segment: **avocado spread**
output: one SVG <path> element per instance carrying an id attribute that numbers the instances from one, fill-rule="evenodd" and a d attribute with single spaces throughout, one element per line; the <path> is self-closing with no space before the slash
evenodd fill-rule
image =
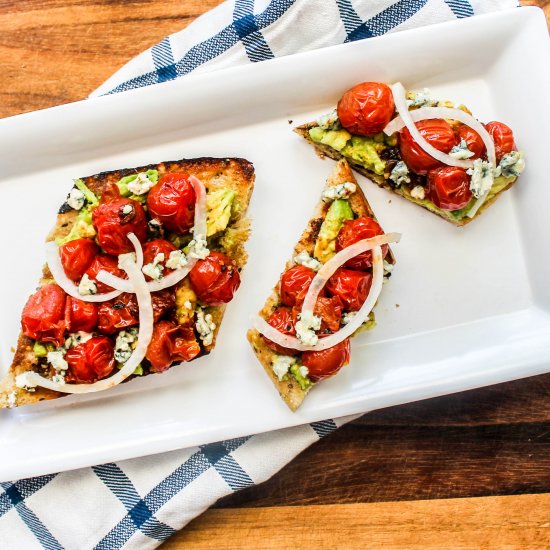
<path id="1" fill-rule="evenodd" d="M 236 194 L 234 190 L 222 188 L 208 193 L 206 198 L 207 214 L 207 237 L 211 236 L 225 229 L 229 222 L 231 215 L 233 202 Z"/>
<path id="2" fill-rule="evenodd" d="M 311 385 L 311 381 L 307 376 L 303 376 L 300 372 L 300 366 L 297 364 L 293 364 L 290 368 L 290 372 L 296 380 L 300 386 L 302 390 L 306 390 Z"/>
<path id="3" fill-rule="evenodd" d="M 336 238 L 345 220 L 353 219 L 353 212 L 348 200 L 342 199 L 333 201 L 327 212 L 325 219 L 322 224 L 317 238 L 315 244 L 314 253 L 314 257 L 323 263 L 327 261 L 335 254 Z"/>

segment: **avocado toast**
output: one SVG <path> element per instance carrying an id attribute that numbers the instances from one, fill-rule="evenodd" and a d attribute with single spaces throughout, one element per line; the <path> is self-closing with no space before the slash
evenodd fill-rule
<path id="1" fill-rule="evenodd" d="M 356 254 L 345 264 L 337 260 L 342 252 L 367 241 L 396 242 L 390 235 L 384 235 L 371 208 L 356 181 L 347 162 L 341 159 L 336 165 L 312 217 L 294 249 L 292 260 L 287 263 L 279 282 L 261 310 L 254 328 L 248 330 L 248 339 L 258 359 L 287 405 L 294 411 L 298 408 L 311 388 L 321 380 L 334 374 L 348 362 L 350 356 L 349 337 L 343 337 L 333 346 L 317 351 L 315 347 L 335 338 L 354 322 L 360 322 L 350 336 L 376 326 L 372 307 L 378 298 L 374 288 L 390 275 L 396 260 L 386 243 L 377 252 L 367 245 L 366 252 Z M 317 285 L 318 297 L 313 296 L 313 323 L 307 324 L 305 310 L 309 293 Z M 334 261 L 336 265 L 329 270 L 327 280 L 317 282 Z M 273 341 L 282 334 L 288 341 Z"/>
<path id="2" fill-rule="evenodd" d="M 239 286 L 239 274 L 248 259 L 244 246 L 249 234 L 249 221 L 246 214 L 255 179 L 253 164 L 246 160 L 235 158 L 196 158 L 113 171 L 78 179 L 59 211 L 56 224 L 48 238 L 48 264 L 44 267 L 37 291 L 29 298 L 22 315 L 22 329 L 10 370 L 0 385 L 0 408 L 12 407 L 60 397 L 68 393 L 86 393 L 108 388 L 130 378 L 163 371 L 175 364 L 210 353 L 214 347 L 226 306 Z M 101 271 L 114 278 L 110 285 L 102 282 Z"/>

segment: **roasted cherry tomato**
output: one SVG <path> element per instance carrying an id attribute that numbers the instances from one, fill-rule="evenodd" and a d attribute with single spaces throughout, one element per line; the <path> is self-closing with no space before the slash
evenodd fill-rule
<path id="1" fill-rule="evenodd" d="M 173 270 L 165 267 L 165 263 L 169 258 L 171 252 L 178 249 L 170 242 L 164 239 L 156 239 L 146 243 L 143 248 L 144 260 L 144 264 L 152 263 L 158 254 L 163 254 L 165 259 L 159 263 L 164 267 L 163 274 L 164 276 L 172 272 Z M 146 280 L 151 280 L 150 276 L 145 275 Z"/>
<path id="2" fill-rule="evenodd" d="M 344 268 L 339 268 L 328 281 L 326 285 L 327 292 L 333 296 L 337 296 L 343 301 L 345 311 L 358 311 L 367 297 L 372 283 L 372 275 L 368 272 L 357 271 Z"/>
<path id="3" fill-rule="evenodd" d="M 189 274 L 189 278 L 191 285 L 199 300 L 203 303 L 209 305 L 218 305 L 229 302 L 240 285 L 240 276 L 234 261 L 223 253 L 212 251 L 206 259 L 198 261 Z"/>
<path id="4" fill-rule="evenodd" d="M 123 293 L 115 299 L 100 303 L 98 310 L 98 328 L 102 333 L 109 334 L 113 334 L 121 329 L 137 325 L 139 322 L 139 310 L 135 294 Z"/>
<path id="5" fill-rule="evenodd" d="M 515 149 L 515 144 L 513 132 L 506 124 L 497 121 L 492 121 L 484 125 L 494 142 L 497 162 L 506 154 L 509 153 Z"/>
<path id="6" fill-rule="evenodd" d="M 110 375 L 113 370 L 115 365 L 113 344 L 109 338 L 104 336 L 101 336 L 93 338 L 66 351 L 65 359 L 69 365 L 65 379 L 69 382 L 86 383 L 91 383 L 106 377 Z"/>
<path id="7" fill-rule="evenodd" d="M 62 346 L 64 342 L 64 333 L 66 328 L 65 313 L 66 294 L 58 285 L 52 284 L 48 284 L 35 292 L 28 300 L 23 310 L 22 317 L 22 329 L 24 334 L 31 338 L 45 342 L 52 342 L 58 347 Z"/>
<path id="8" fill-rule="evenodd" d="M 68 242 L 62 245 L 59 249 L 60 259 L 66 275 L 70 279 L 76 282 L 81 278 L 91 264 L 98 253 L 99 249 L 95 242 L 91 239 L 87 238 L 80 238 Z"/>
<path id="9" fill-rule="evenodd" d="M 179 173 L 172 173 L 164 175 L 154 187 L 150 190 L 147 200 L 148 207 L 152 217 L 159 219 L 166 229 L 182 234 L 187 233 L 194 223 L 195 196 L 194 190 L 188 179 L 188 175 Z"/>
<path id="10" fill-rule="evenodd" d="M 131 232 L 135 234 L 141 243 L 146 242 L 148 228 L 146 214 L 141 204 L 134 200 L 126 198 L 119 198 L 105 202 L 103 201 L 92 211 L 92 221 L 97 233 L 97 240 L 101 248 L 108 254 L 117 255 L 134 251 L 134 247 L 126 235 Z"/>
<path id="11" fill-rule="evenodd" d="M 485 152 L 485 145 L 482 139 L 478 133 L 468 126 L 463 124 L 464 125 L 459 126 L 456 132 L 459 143 L 462 139 L 466 142 L 468 149 L 474 153 L 474 156 L 470 157 L 472 159 L 480 158 Z"/>
<path id="12" fill-rule="evenodd" d="M 80 331 L 91 332 L 98 326 L 98 317 L 97 304 L 90 302 L 86 302 L 67 296 L 65 313 L 66 317 L 67 330 L 74 333 Z"/>
<path id="13" fill-rule="evenodd" d="M 154 321 L 155 323 L 167 313 L 175 307 L 176 301 L 175 294 L 173 289 L 166 289 L 151 293 L 153 312 Z"/>
<path id="14" fill-rule="evenodd" d="M 197 356 L 200 352 L 200 347 L 196 339 L 192 328 L 174 324 L 169 321 L 161 321 L 154 326 L 152 338 L 146 353 L 146 358 L 151 362 L 151 370 L 155 372 L 161 372 L 169 368 L 172 363 L 180 361 L 188 361 Z"/>
<path id="15" fill-rule="evenodd" d="M 401 155 L 408 168 L 417 174 L 424 175 L 430 170 L 435 169 L 443 164 L 432 157 L 427 153 L 417 144 L 407 128 L 404 128 L 400 133 L 399 144 Z M 430 119 L 417 122 L 416 126 L 425 140 L 441 152 L 448 153 L 456 143 L 456 136 L 452 128 L 445 120 L 439 119 Z"/>
<path id="16" fill-rule="evenodd" d="M 302 364 L 308 368 L 309 372 L 308 376 L 314 381 L 316 381 L 334 374 L 340 370 L 345 365 L 349 362 L 350 354 L 350 342 L 348 338 L 336 345 L 323 351 L 306 351 L 302 353 Z"/>
<path id="17" fill-rule="evenodd" d="M 290 306 L 301 305 L 304 300 L 311 282 L 315 276 L 315 271 L 302 265 L 296 265 L 288 270 L 282 275 L 280 283 L 280 292 L 281 300 L 284 305 Z"/>
<path id="18" fill-rule="evenodd" d="M 98 254 L 86 271 L 87 276 L 96 282 L 97 288 L 97 293 L 105 293 L 113 290 L 112 287 L 98 281 L 97 280 L 97 275 L 102 269 L 118 277 L 127 278 L 127 274 L 123 270 L 118 267 L 118 261 L 115 257 L 103 254 Z"/>
<path id="19" fill-rule="evenodd" d="M 433 170 L 428 173 L 428 196 L 436 206 L 443 210 L 458 210 L 466 206 L 472 197 L 472 193 L 469 188 L 470 184 L 470 179 L 465 170 L 457 167 L 449 166 Z"/>
<path id="20" fill-rule="evenodd" d="M 352 134 L 369 135 L 380 133 L 390 121 L 394 112 L 394 102 L 391 90 L 386 84 L 374 82 L 365 82 L 355 86 L 343 94 L 337 106 L 337 113 L 342 126 Z"/>
<path id="21" fill-rule="evenodd" d="M 277 307 L 267 320 L 267 323 L 285 335 L 294 336 L 296 335 L 295 328 L 295 318 L 291 309 L 287 307 Z M 264 336 L 262 336 L 265 343 L 269 348 L 278 353 L 291 356 L 296 355 L 298 351 L 278 345 Z"/>
<path id="22" fill-rule="evenodd" d="M 337 236 L 336 243 L 336 251 L 339 251 L 363 239 L 368 239 L 383 234 L 383 230 L 377 222 L 371 218 L 367 217 L 362 217 L 352 220 L 345 221 Z M 351 269 L 364 270 L 372 266 L 372 251 L 369 250 L 358 255 L 346 262 L 345 266 Z M 387 255 L 388 249 L 388 245 L 382 245 L 383 258 Z"/>
<path id="23" fill-rule="evenodd" d="M 314 315 L 321 318 L 321 326 L 317 333 L 320 337 L 336 332 L 340 327 L 340 322 L 344 307 L 342 301 L 338 296 L 328 297 L 320 296 L 317 300 L 314 309 Z M 302 303 L 293 308 L 294 323 L 296 323 L 302 307 Z"/>

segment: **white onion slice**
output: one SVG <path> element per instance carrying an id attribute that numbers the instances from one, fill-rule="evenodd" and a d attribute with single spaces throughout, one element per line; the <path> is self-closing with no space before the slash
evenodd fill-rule
<path id="1" fill-rule="evenodd" d="M 153 312 L 151 296 L 147 283 L 138 265 L 129 255 L 121 259 L 121 267 L 128 274 L 129 280 L 136 294 L 139 310 L 139 330 L 137 344 L 131 355 L 122 368 L 113 375 L 109 377 L 90 384 L 77 384 L 57 383 L 32 371 L 24 373 L 26 384 L 31 387 L 40 386 L 51 390 L 69 394 L 80 394 L 101 391 L 118 385 L 131 375 L 144 358 L 152 336 L 153 328 Z"/>
<path id="2" fill-rule="evenodd" d="M 195 192 L 195 201 L 194 224 L 193 233 L 195 237 L 201 236 L 205 238 L 207 229 L 206 192 L 205 185 L 197 178 L 190 175 L 189 180 Z M 198 261 L 197 258 L 188 257 L 188 262 L 186 266 L 180 269 L 175 270 L 158 281 L 149 281 L 147 284 L 150 292 L 156 292 L 172 286 L 176 284 L 185 278 Z M 128 280 L 123 279 L 105 271 L 100 271 L 97 276 L 97 280 L 114 288 L 121 292 L 133 292 L 132 286 Z M 137 254 L 141 253 L 141 267 L 143 264 L 143 254 L 141 245 L 137 246 L 135 241 L 132 241 L 136 249 Z"/>
<path id="3" fill-rule="evenodd" d="M 255 320 L 254 327 L 267 338 L 281 346 L 300 351 L 321 351 L 333 347 L 353 334 L 367 318 L 374 306 L 380 294 L 382 288 L 384 272 L 381 245 L 400 241 L 401 234 L 396 233 L 391 233 L 359 241 L 339 252 L 324 265 L 313 280 L 308 290 L 302 309 L 302 314 L 307 311 L 311 312 L 320 291 L 333 273 L 350 259 L 368 250 L 372 250 L 373 276 L 369 295 L 357 313 L 350 322 L 338 331 L 326 337 L 319 339 L 315 345 L 304 345 L 298 338 L 281 333 L 259 316 Z"/>
<path id="4" fill-rule="evenodd" d="M 78 289 L 74 282 L 68 278 L 62 265 L 59 253 L 59 249 L 55 242 L 52 241 L 46 244 L 46 260 L 49 269 L 55 281 L 67 294 L 76 299 L 87 302 L 102 302 L 116 298 L 121 294 L 121 290 L 115 290 L 105 293 L 90 295 L 81 295 L 78 291 Z"/>

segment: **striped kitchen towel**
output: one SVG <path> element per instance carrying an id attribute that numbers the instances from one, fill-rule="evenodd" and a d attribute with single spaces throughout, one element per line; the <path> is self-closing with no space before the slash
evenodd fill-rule
<path id="1" fill-rule="evenodd" d="M 352 417 L 346 417 L 157 455 L 17 481 L 0 483 L 0 550 L 33 548 L 62 549 L 83 549 L 154 548 L 223 496 L 268 479 L 309 445 L 332 432 Z M 514 0 L 236 0 L 224 3 L 195 21 L 184 30 L 166 38 L 130 62 L 94 92 L 93 96 L 116 93 L 178 78 L 192 72 L 207 71 L 276 57 L 434 23 L 517 6 Z"/>

